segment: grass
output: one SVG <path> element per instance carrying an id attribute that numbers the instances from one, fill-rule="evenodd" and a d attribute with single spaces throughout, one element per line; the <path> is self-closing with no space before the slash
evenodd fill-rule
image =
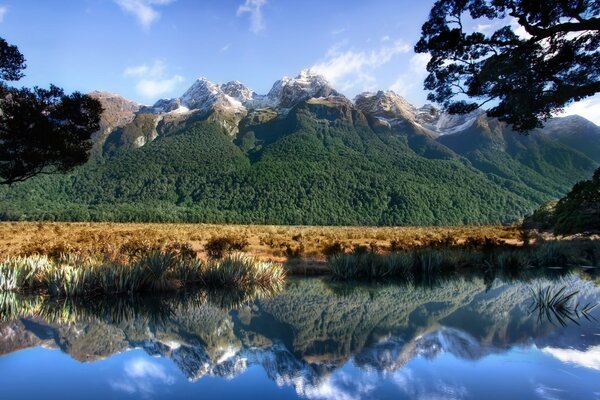
<path id="1" fill-rule="evenodd" d="M 477 271 L 494 274 L 500 274 L 508 278 L 528 272 L 532 269 L 559 268 L 564 269 L 572 267 L 587 266 L 600 267 L 600 242 L 595 240 L 571 240 L 569 241 L 550 241 L 527 247 L 500 245 L 495 247 L 467 246 L 456 245 L 445 247 L 424 248 L 408 251 L 393 252 L 385 254 L 355 250 L 349 253 L 338 253 L 329 257 L 328 264 L 334 277 L 341 280 L 394 278 L 409 279 L 427 279 L 438 274 L 468 271 Z"/>
<path id="2" fill-rule="evenodd" d="M 12 257 L 0 262 L 0 292 L 35 292 L 47 294 L 51 296 L 73 298 L 77 297 L 144 292 L 162 292 L 179 290 L 191 286 L 197 286 L 249 290 L 256 287 L 269 290 L 280 286 L 284 283 L 285 273 L 281 265 L 257 260 L 251 257 L 240 254 L 231 255 L 219 260 L 204 261 L 184 256 L 180 253 L 169 251 L 164 252 L 152 252 L 125 261 L 76 256 L 62 256 L 56 259 L 42 256 Z"/>
<path id="3" fill-rule="evenodd" d="M 0 222 L 0 254 L 10 256 L 42 254 L 57 258 L 60 254 L 74 253 L 97 256 L 107 253 L 133 255 L 154 250 L 168 250 L 169 246 L 184 244 L 188 250 L 198 253 L 201 258 L 209 258 L 210 250 L 224 251 L 235 250 L 241 245 L 244 251 L 262 260 L 282 262 L 289 257 L 325 261 L 330 252 L 337 252 L 341 249 L 351 249 L 357 246 L 398 251 L 431 246 L 450 241 L 458 243 L 491 238 L 500 243 L 520 243 L 520 231 L 517 227 L 491 226 L 438 227 L 329 227 L 241 225 L 98 223 L 7 222 Z"/>
<path id="4" fill-rule="evenodd" d="M 552 323 L 558 322 L 562 326 L 566 326 L 568 321 L 573 322 L 579 326 L 577 319 L 582 318 L 589 320 L 596 320 L 590 314 L 597 304 L 587 304 L 583 305 L 575 300 L 579 291 L 568 292 L 566 286 L 555 289 L 550 286 L 544 288 L 530 289 L 533 297 L 532 313 L 538 312 L 538 323 L 545 319 Z"/>
<path id="5" fill-rule="evenodd" d="M 184 290 L 160 295 L 139 293 L 127 295 L 101 296 L 92 298 L 80 297 L 55 297 L 13 292 L 0 292 L 0 323 L 14 320 L 23 317 L 37 317 L 51 323 L 70 324 L 92 319 L 98 318 L 109 323 L 119 324 L 134 320 L 141 317 L 149 321 L 156 326 L 170 319 L 175 315 L 191 314 L 200 307 L 207 305 L 213 306 L 226 310 L 237 309 L 255 300 L 276 295 L 283 287 L 267 288 L 252 287 L 246 290 L 241 290 L 206 288 L 196 290 Z"/>

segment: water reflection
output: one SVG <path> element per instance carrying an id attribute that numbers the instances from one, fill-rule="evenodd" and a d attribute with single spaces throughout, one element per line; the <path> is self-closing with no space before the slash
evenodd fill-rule
<path id="1" fill-rule="evenodd" d="M 280 388 L 292 388 L 295 394 L 310 398 L 353 398 L 389 396 L 459 398 L 472 396 L 474 391 L 486 389 L 472 377 L 453 375 L 453 368 L 444 365 L 450 361 L 479 362 L 482 372 L 493 357 L 520 358 L 519 352 L 533 350 L 562 364 L 575 365 L 595 373 L 600 372 L 600 331 L 594 319 L 580 321 L 579 325 L 556 326 L 531 314 L 531 285 L 561 285 L 578 291 L 578 301 L 596 304 L 600 299 L 600 290 L 592 283 L 571 274 L 552 283 L 535 277 L 532 282 L 522 283 L 459 278 L 438 282 L 433 288 L 390 284 L 350 286 L 314 279 L 292 281 L 283 292 L 270 296 L 255 294 L 249 297 L 229 292 L 197 292 L 168 297 L 129 297 L 78 302 L 6 295 L 1 299 L 4 321 L 0 326 L 0 354 L 8 355 L 22 349 L 40 347 L 59 349 L 76 361 L 91 362 L 106 359 L 132 349 L 142 349 L 147 355 L 170 361 L 189 381 L 200 382 L 206 377 L 237 378 L 257 367 Z M 110 389 L 128 395 L 149 396 L 158 387 L 176 386 L 177 375 L 151 357 L 136 354 L 125 361 L 118 379 L 111 380 Z M 536 383 L 532 389 L 537 397 L 564 398 L 564 393 L 546 383 Z M 600 385 L 592 383 L 582 389 L 588 395 L 600 391 Z M 441 368 L 433 376 L 432 362 Z M 590 311 L 597 319 L 598 309 Z M 500 371 L 496 365 L 489 371 Z"/>

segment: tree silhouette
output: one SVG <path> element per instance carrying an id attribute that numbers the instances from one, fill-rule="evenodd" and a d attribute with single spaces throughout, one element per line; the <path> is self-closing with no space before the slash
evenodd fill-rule
<path id="1" fill-rule="evenodd" d="M 10 184 L 23 181 L 36 175 L 59 172 L 65 172 L 87 161 L 92 144 L 90 135 L 98 130 L 102 108 L 97 100 L 77 92 L 66 96 L 63 90 L 53 85 L 46 89 L 36 87 L 32 89 L 24 88 L 19 89 L 7 86 L 4 82 L 0 82 L 0 184 Z M 10 45 L 0 37 L 0 80 L 5 81 L 16 81 L 22 77 L 26 62 L 16 46 Z"/>
<path id="2" fill-rule="evenodd" d="M 430 90 L 428 99 L 441 104 L 451 113 L 468 113 L 490 102 L 493 106 L 487 112 L 488 116 L 495 117 L 512 125 L 515 130 L 523 132 L 542 126 L 542 121 L 563 110 L 569 103 L 583 99 L 600 91 L 600 0 L 438 0 L 433 6 L 428 21 L 422 26 L 422 35 L 415 47 L 415 52 L 432 54 L 427 69 L 429 74 L 425 81 L 425 89 Z M 493 28 L 489 35 L 468 27 L 479 23 Z"/>

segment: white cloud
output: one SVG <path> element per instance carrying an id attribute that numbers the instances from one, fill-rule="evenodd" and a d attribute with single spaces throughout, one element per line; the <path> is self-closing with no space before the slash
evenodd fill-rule
<path id="1" fill-rule="evenodd" d="M 224 45 L 219 51 L 221 53 L 223 53 L 229 50 L 231 46 L 231 43 L 228 43 Z"/>
<path id="2" fill-rule="evenodd" d="M 573 349 L 567 349 L 553 348 L 549 347 L 542 349 L 543 352 L 550 355 L 564 363 L 568 363 L 583 367 L 600 371 L 600 346 L 593 346 L 584 351 Z"/>
<path id="3" fill-rule="evenodd" d="M 562 115 L 579 115 L 593 122 L 597 125 L 600 125 L 600 94 L 596 94 L 595 96 L 573 103 L 567 107 Z"/>
<path id="4" fill-rule="evenodd" d="M 474 27 L 474 31 L 476 32 L 480 32 L 485 34 L 491 32 L 493 25 L 491 24 L 479 24 Z"/>
<path id="5" fill-rule="evenodd" d="M 251 24 L 250 29 L 252 33 L 258 33 L 266 29 L 263 15 L 261 10 L 263 6 L 267 4 L 267 0 L 245 0 L 244 4 L 240 5 L 237 11 L 237 15 L 238 17 L 246 13 L 250 14 L 250 20 Z"/>
<path id="6" fill-rule="evenodd" d="M 8 8 L 6 6 L 2 5 L 0 5 L 0 23 L 3 22 L 4 18 L 8 11 Z"/>
<path id="7" fill-rule="evenodd" d="M 407 71 L 399 76 L 395 82 L 391 85 L 390 89 L 403 97 L 407 97 L 412 92 L 422 89 L 423 81 L 427 74 L 426 66 L 431 57 L 428 53 L 418 53 L 413 55 L 409 61 Z"/>
<path id="8" fill-rule="evenodd" d="M 140 95 L 147 99 L 155 99 L 163 95 L 171 92 L 179 86 L 184 80 L 183 76 L 177 75 L 168 76 L 167 71 L 167 67 L 165 63 L 161 61 L 155 61 L 152 65 L 145 64 L 137 66 L 127 67 L 124 71 L 125 76 L 137 79 L 136 89 Z"/>
<path id="9" fill-rule="evenodd" d="M 153 22 L 160 18 L 160 13 L 153 7 L 167 5 L 176 0 L 114 0 L 120 7 L 124 11 L 128 13 L 133 14 L 144 29 L 149 29 Z"/>
<path id="10" fill-rule="evenodd" d="M 113 390 L 124 392 L 131 395 L 138 393 L 143 397 L 147 397 L 151 395 L 155 392 L 155 386 L 159 384 L 166 385 L 171 385 L 175 383 L 175 378 L 167 373 L 161 365 L 152 362 L 143 358 L 138 358 L 129 361 L 125 364 L 123 378 L 109 383 Z"/>
<path id="11" fill-rule="evenodd" d="M 137 91 L 141 94 L 147 98 L 155 98 L 167 93 L 172 92 L 178 85 L 184 81 L 184 78 L 178 75 L 176 75 L 170 78 L 158 80 L 144 79 L 138 82 L 136 86 Z"/>
<path id="12" fill-rule="evenodd" d="M 331 35 L 335 35 L 333 36 L 339 35 L 346 32 L 346 28 L 338 28 L 340 29 L 335 29 L 331 31 Z"/>
<path id="13" fill-rule="evenodd" d="M 369 51 L 342 50 L 343 44 L 338 44 L 329 49 L 324 60 L 311 67 L 312 71 L 322 75 L 328 79 L 331 83 L 339 86 L 342 91 L 358 87 L 362 90 L 368 90 L 373 88 L 377 82 L 373 75 L 373 71 L 391 61 L 395 56 L 409 52 L 411 48 L 408 44 L 402 41 L 396 41 L 392 43 L 384 45 L 378 49 Z"/>
<path id="14" fill-rule="evenodd" d="M 510 25 L 515 34 L 520 38 L 526 40 L 530 39 L 532 36 L 527 32 L 523 26 L 519 24 L 518 20 L 516 18 L 512 17 L 510 20 Z"/>

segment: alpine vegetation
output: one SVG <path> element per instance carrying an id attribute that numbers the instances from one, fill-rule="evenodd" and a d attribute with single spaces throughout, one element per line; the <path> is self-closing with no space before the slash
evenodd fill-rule
<path id="1" fill-rule="evenodd" d="M 133 260 L 115 260 L 75 256 L 62 256 L 56 259 L 41 256 L 13 257 L 0 262 L 0 292 L 28 292 L 43 293 L 56 297 L 75 297 L 143 292 L 161 292 L 174 291 L 192 286 L 248 290 L 257 287 L 263 289 L 275 289 L 284 283 L 285 273 L 281 265 L 260 261 L 242 254 L 233 254 L 222 259 L 205 262 L 199 259 L 182 257 L 178 253 L 166 251 L 162 252 L 151 252 Z"/>

